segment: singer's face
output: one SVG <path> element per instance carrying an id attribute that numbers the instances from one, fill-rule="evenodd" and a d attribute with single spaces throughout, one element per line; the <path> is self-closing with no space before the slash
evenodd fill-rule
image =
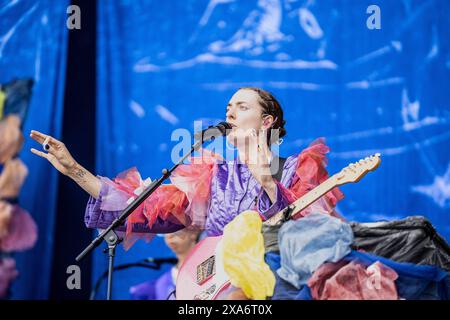
<path id="1" fill-rule="evenodd" d="M 257 93 L 252 90 L 245 89 L 241 89 L 233 95 L 227 106 L 226 113 L 226 121 L 234 126 L 231 132 L 227 137 L 228 141 L 232 144 L 236 146 L 242 143 L 254 128 L 257 132 L 262 128 L 262 115 L 263 111 L 261 106 L 259 103 L 259 97 Z"/>

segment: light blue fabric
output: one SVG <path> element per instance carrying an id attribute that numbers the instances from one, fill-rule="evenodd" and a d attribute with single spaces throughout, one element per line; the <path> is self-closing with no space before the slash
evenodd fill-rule
<path id="1" fill-rule="evenodd" d="M 281 267 L 277 270 L 277 274 L 282 278 L 297 288 L 306 283 L 312 274 L 319 266 L 325 262 L 336 262 L 351 252 L 350 246 L 353 241 L 353 233 L 350 225 L 336 218 L 320 213 L 312 213 L 305 217 L 295 221 L 292 220 L 285 223 L 280 229 L 279 238 L 281 261 Z"/>

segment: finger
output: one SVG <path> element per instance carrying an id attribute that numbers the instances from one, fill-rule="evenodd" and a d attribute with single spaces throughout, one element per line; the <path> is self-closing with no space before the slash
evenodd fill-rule
<path id="1" fill-rule="evenodd" d="M 49 160 L 48 155 L 48 154 L 37 150 L 33 148 L 31 148 L 30 151 L 35 154 L 48 160 Z"/>
<path id="2" fill-rule="evenodd" d="M 32 130 L 30 134 L 30 135 L 33 139 L 36 138 L 35 140 L 41 144 L 45 142 L 47 139 L 47 143 L 52 146 L 56 147 L 61 145 L 63 143 L 49 135 L 47 135 L 35 130 Z"/>
<path id="3" fill-rule="evenodd" d="M 37 131 L 33 130 L 32 130 L 30 134 L 30 137 L 36 141 L 41 144 L 45 141 L 46 135 L 43 134 Z"/>
<path id="4" fill-rule="evenodd" d="M 256 145 L 258 142 L 258 135 L 256 130 L 254 129 L 250 129 L 247 133 L 246 138 L 248 138 L 250 143 L 253 145 Z"/>
<path id="5" fill-rule="evenodd" d="M 266 156 L 269 152 L 270 148 L 268 145 L 267 132 L 263 132 L 259 135 L 258 140 L 258 145 L 259 145 L 261 149 L 264 153 Z"/>
<path id="6" fill-rule="evenodd" d="M 49 154 L 51 154 L 56 156 L 55 151 L 56 153 L 56 149 L 57 149 L 55 145 L 52 146 L 50 143 L 51 137 L 49 136 L 47 136 L 43 142 L 42 145 L 43 149 Z"/>
<path id="7" fill-rule="evenodd" d="M 51 136 L 47 136 L 49 137 L 48 144 L 53 147 L 59 147 L 64 144 L 60 141 L 56 139 Z"/>
<path id="8" fill-rule="evenodd" d="M 267 143 L 267 133 L 269 133 L 265 130 L 260 130 L 258 135 L 258 139 L 259 143 Z"/>

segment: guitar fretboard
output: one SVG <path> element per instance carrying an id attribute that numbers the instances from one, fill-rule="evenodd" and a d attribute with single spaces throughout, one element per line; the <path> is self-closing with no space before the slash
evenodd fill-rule
<path id="1" fill-rule="evenodd" d="M 332 176 L 322 183 L 294 202 L 288 206 L 292 211 L 291 216 L 301 211 L 313 203 L 328 192 L 338 185 L 336 182 L 335 176 Z M 284 219 L 284 209 L 277 213 L 264 223 L 270 226 L 274 226 L 275 225 Z"/>

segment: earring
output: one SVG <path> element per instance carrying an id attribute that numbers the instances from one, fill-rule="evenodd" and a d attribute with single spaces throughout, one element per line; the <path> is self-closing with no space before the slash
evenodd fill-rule
<path id="1" fill-rule="evenodd" d="M 279 145 L 281 145 L 283 143 L 283 139 L 281 137 L 276 143 Z"/>

